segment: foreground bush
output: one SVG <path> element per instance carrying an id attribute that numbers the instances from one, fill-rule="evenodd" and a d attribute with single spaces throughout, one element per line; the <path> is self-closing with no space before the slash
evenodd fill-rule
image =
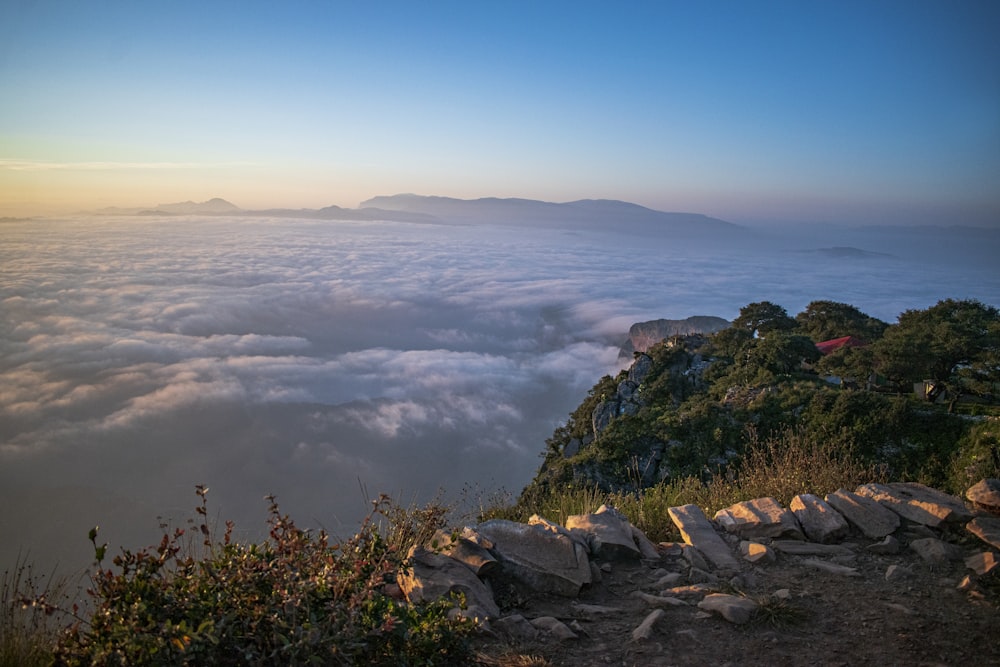
<path id="1" fill-rule="evenodd" d="M 96 544 L 96 529 L 90 532 L 99 564 L 90 591 L 95 607 L 88 621 L 74 624 L 56 648 L 56 665 L 437 665 L 470 663 L 466 639 L 473 628 L 470 622 L 448 619 L 449 601 L 414 607 L 389 595 L 388 587 L 407 552 L 392 536 L 420 534 L 423 526 L 402 525 L 410 516 L 383 496 L 355 535 L 341 544 L 330 544 L 326 534 L 299 529 L 269 497 L 269 538 L 258 545 L 232 542 L 230 522 L 222 541 L 214 540 L 206 521 L 205 489 L 199 486 L 201 547 L 191 543 L 182 528 L 164 536 L 159 546 L 134 553 L 125 550 L 113 560 L 114 569 L 103 569 L 104 547 Z M 424 511 L 417 519 L 441 517 L 438 512 Z"/>

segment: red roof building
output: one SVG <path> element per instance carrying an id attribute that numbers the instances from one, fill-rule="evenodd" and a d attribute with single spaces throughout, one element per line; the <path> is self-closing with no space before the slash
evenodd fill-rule
<path id="1" fill-rule="evenodd" d="M 864 341 L 852 336 L 846 336 L 839 338 L 833 339 L 817 343 L 816 347 L 822 355 L 826 355 L 845 347 L 861 347 L 867 345 Z"/>

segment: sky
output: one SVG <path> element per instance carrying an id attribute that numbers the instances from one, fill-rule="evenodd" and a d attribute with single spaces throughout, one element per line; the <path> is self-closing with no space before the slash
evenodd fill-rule
<path id="1" fill-rule="evenodd" d="M 661 210 L 699 212 L 739 223 L 954 224 L 1000 226 L 1000 8 L 993 0 L 842 2 L 428 2 L 95 2 L 13 0 L 0 4 L 0 217 L 59 214 L 108 206 L 138 206 L 222 197 L 244 208 L 354 206 L 373 196 L 409 192 L 467 198 L 493 196 L 568 201 L 585 198 L 622 199 Z"/>

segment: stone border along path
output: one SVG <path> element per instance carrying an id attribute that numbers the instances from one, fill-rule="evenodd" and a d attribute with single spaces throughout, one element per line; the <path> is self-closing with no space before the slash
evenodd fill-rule
<path id="1" fill-rule="evenodd" d="M 656 570 L 655 595 L 637 589 L 631 593 L 652 609 L 622 642 L 650 640 L 667 607 L 695 606 L 702 613 L 715 614 L 736 625 L 750 622 L 759 604 L 747 597 L 718 591 L 742 588 L 741 561 L 753 564 L 774 562 L 779 554 L 800 559 L 800 565 L 844 577 L 859 576 L 856 569 L 847 565 L 862 548 L 872 554 L 894 555 L 906 547 L 932 566 L 962 560 L 969 571 L 957 588 L 975 594 L 976 578 L 997 570 L 1000 557 L 1000 480 L 986 479 L 966 491 L 971 508 L 960 499 L 917 483 L 866 484 L 852 492 L 841 488 L 822 499 L 812 494 L 797 495 L 786 509 L 771 497 L 742 502 L 718 511 L 712 521 L 694 504 L 668 509 L 685 542 L 654 544 L 614 508 L 603 506 L 594 513 L 569 517 L 564 527 L 534 515 L 527 524 L 494 519 L 460 531 L 439 531 L 430 544 L 410 550 L 408 568 L 397 575 L 398 593 L 412 603 L 461 594 L 465 604 L 451 613 L 478 621 L 482 631 L 517 641 L 534 641 L 546 637 L 558 641 L 570 641 L 585 633 L 576 621 L 567 624 L 550 615 L 528 620 L 517 614 L 502 616 L 494 595 L 517 589 L 529 595 L 552 595 L 575 599 L 583 588 L 599 582 L 618 562 L 641 562 L 653 567 L 664 561 L 682 562 L 687 572 Z M 989 548 L 970 552 L 945 539 L 965 529 Z M 593 617 L 618 612 L 618 608 L 572 602 L 568 605 L 575 613 Z M 866 547 L 844 541 L 852 529 L 875 541 Z M 905 569 L 890 564 L 885 573 L 887 581 L 904 574 Z M 788 599 L 792 595 L 785 589 L 772 593 L 772 599 Z"/>

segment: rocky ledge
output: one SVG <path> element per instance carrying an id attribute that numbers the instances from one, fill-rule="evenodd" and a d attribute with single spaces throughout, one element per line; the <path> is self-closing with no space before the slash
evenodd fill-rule
<path id="1" fill-rule="evenodd" d="M 672 665 L 719 659 L 733 647 L 708 649 L 705 639 L 751 643 L 734 659 L 749 663 L 788 658 L 790 664 L 838 664 L 828 652 L 842 652 L 841 664 L 851 664 L 861 656 L 907 662 L 910 644 L 916 657 L 929 643 L 955 660 L 966 644 L 986 660 L 1000 659 L 1000 649 L 990 637 L 1000 621 L 996 606 L 1000 557 L 1000 480 L 987 479 L 968 489 L 966 501 L 916 483 L 865 484 L 852 491 L 840 488 L 825 495 L 798 495 L 785 508 L 771 497 L 738 503 L 708 518 L 696 505 L 669 508 L 669 516 L 684 541 L 655 544 L 612 507 L 603 506 L 594 513 L 569 517 L 563 527 L 536 515 L 525 524 L 495 519 L 458 531 L 440 532 L 431 543 L 411 550 L 409 568 L 397 576 L 398 593 L 414 603 L 449 596 L 463 600 L 452 613 L 476 620 L 486 643 L 554 652 L 573 665 L 620 653 L 631 664 L 661 664 L 663 642 L 694 641 L 686 660 L 673 659 Z M 795 616 L 798 610 L 813 614 L 809 631 L 798 632 L 803 645 L 775 646 L 782 641 L 773 631 L 727 637 L 719 627 L 691 626 L 714 619 L 729 627 L 756 627 L 755 621 Z M 897 634 L 878 646 L 833 645 L 822 609 L 831 603 L 847 633 L 868 634 L 891 628 Z M 806 661 L 800 651 L 812 648 L 825 654 Z M 935 615 L 941 620 L 930 625 L 923 618 Z"/>

